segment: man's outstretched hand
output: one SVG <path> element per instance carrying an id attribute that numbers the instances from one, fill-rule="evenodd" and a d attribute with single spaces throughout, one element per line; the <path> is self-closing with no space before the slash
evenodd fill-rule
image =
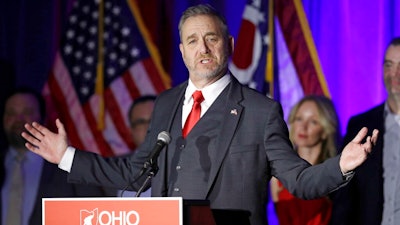
<path id="1" fill-rule="evenodd" d="M 367 136 L 365 143 L 361 143 L 367 134 L 369 130 L 364 126 L 359 132 L 353 140 L 347 144 L 342 152 L 339 164 L 340 164 L 340 168 L 343 174 L 348 173 L 346 172 L 352 171 L 357 167 L 361 165 L 367 158 L 371 151 L 373 146 L 375 146 L 378 136 L 379 131 L 376 129 L 373 130 L 372 136 Z"/>
<path id="2" fill-rule="evenodd" d="M 59 119 L 56 119 L 56 125 L 59 133 L 54 133 L 45 127 L 34 121 L 32 124 L 25 124 L 25 128 L 28 132 L 22 132 L 22 136 L 27 142 L 25 145 L 29 150 L 41 156 L 46 160 L 50 162 L 55 164 L 59 164 L 68 146 L 67 143 L 67 135 L 64 126 Z"/>

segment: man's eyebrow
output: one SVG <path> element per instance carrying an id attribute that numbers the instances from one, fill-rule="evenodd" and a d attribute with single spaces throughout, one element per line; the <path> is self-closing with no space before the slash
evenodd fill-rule
<path id="1" fill-rule="evenodd" d="M 205 36 L 218 36 L 216 32 L 207 32 Z"/>
<path id="2" fill-rule="evenodd" d="M 195 34 L 192 34 L 187 37 L 186 37 L 185 41 L 186 40 L 192 39 L 197 37 L 197 34 L 193 33 Z"/>
<path id="3" fill-rule="evenodd" d="M 205 37 L 210 36 L 218 36 L 216 32 L 208 32 L 204 35 Z M 194 34 L 189 35 L 185 40 L 192 39 L 193 38 L 197 38 L 198 35 L 194 33 Z"/>

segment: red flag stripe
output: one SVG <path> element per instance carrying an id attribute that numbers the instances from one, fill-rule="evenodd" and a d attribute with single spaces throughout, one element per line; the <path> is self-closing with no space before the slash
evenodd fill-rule
<path id="1" fill-rule="evenodd" d="M 131 99 L 134 99 L 140 96 L 140 91 L 139 91 L 135 81 L 134 82 L 132 74 L 128 71 L 123 74 L 122 78 L 127 87 L 128 93 L 130 95 Z"/>
<path id="2" fill-rule="evenodd" d="M 150 77 L 155 75 L 148 72 L 148 71 L 144 64 L 140 63 L 137 63 L 130 67 L 129 71 L 136 85 L 141 95 L 147 94 L 158 93 L 160 93 L 156 90 L 155 86 L 158 85 L 163 85 L 163 83 L 154 83 L 158 81 L 153 81 Z M 165 91 L 165 86 L 164 89 Z"/>
<path id="3" fill-rule="evenodd" d="M 80 134 L 90 134 L 95 137 L 95 141 L 97 142 L 98 149 L 98 153 L 99 153 L 104 156 L 110 156 L 114 155 L 109 145 L 105 140 L 103 136 L 101 131 L 98 128 L 97 113 L 98 115 L 98 100 L 92 97 L 88 102 L 82 105 L 83 113 L 82 117 L 86 120 L 89 126 L 87 127 L 90 129 L 86 129 L 83 133 L 81 130 Z M 87 148 L 84 150 L 91 151 L 91 146 Z M 94 110 L 93 106 L 97 108 Z"/>
<path id="4" fill-rule="evenodd" d="M 233 54 L 232 59 L 232 60 L 235 64 L 234 65 L 239 69 L 243 70 L 249 68 L 252 63 L 254 63 L 253 56 L 253 48 L 255 40 L 255 34 L 257 30 L 253 23 L 248 20 L 244 18 L 243 18 L 242 22 L 238 36 L 237 41 L 241 45 L 237 45 L 235 49 L 236 52 L 240 52 L 240 54 Z"/>
<path id="5" fill-rule="evenodd" d="M 149 58 L 142 60 L 143 65 L 145 69 L 147 72 L 148 76 L 152 82 L 156 91 L 158 93 L 166 89 L 165 84 L 164 85 L 162 78 L 161 80 L 161 75 L 156 68 L 154 62 Z"/>
<path id="6" fill-rule="evenodd" d="M 120 137 L 127 146 L 129 146 L 129 149 L 133 149 L 134 147 L 133 141 L 131 139 L 131 134 L 128 128 L 129 127 L 126 118 L 126 114 L 127 110 L 126 106 L 130 107 L 128 106 L 131 104 L 132 100 L 128 94 L 128 99 L 120 95 L 126 95 L 128 92 L 122 83 L 122 78 L 117 81 L 113 82 L 110 88 L 105 91 L 106 107 L 107 111 L 111 118 L 112 122 L 109 122 L 115 126 L 115 130 L 114 131 L 118 133 Z M 124 101 L 118 102 L 117 97 L 122 97 L 122 99 Z M 105 129 L 108 129 L 107 125 Z"/>

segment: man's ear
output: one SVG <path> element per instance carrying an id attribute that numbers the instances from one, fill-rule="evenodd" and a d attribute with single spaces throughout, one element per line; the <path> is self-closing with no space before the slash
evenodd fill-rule
<path id="1" fill-rule="evenodd" d="M 180 42 L 179 47 L 181 54 L 182 58 L 184 56 L 183 53 L 184 55 L 183 51 L 184 53 L 183 48 L 183 44 L 181 43 Z"/>
<path id="2" fill-rule="evenodd" d="M 234 38 L 233 36 L 229 36 L 228 41 L 228 46 L 229 52 L 228 52 L 230 56 L 233 54 L 234 48 Z"/>

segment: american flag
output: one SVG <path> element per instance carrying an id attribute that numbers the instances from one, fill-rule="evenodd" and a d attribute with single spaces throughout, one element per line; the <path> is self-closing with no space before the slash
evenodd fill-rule
<path id="1" fill-rule="evenodd" d="M 116 0 L 76 0 L 72 8 L 59 50 L 56 56 L 52 71 L 44 88 L 43 92 L 48 102 L 48 106 L 53 113 L 51 122 L 54 123 L 54 118 L 59 117 L 66 127 L 70 143 L 75 147 L 107 156 L 124 154 L 135 148 L 130 135 L 127 113 L 129 107 L 135 98 L 147 94 L 157 94 L 170 87 L 170 79 L 161 66 L 160 58 L 150 39 L 141 17 L 137 6 L 134 1 Z M 98 62 L 103 62 L 99 67 Z"/>

